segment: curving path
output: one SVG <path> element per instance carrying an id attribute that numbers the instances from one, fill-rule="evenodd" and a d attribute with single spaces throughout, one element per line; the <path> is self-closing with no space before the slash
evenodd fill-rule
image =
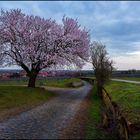
<path id="1" fill-rule="evenodd" d="M 76 89 L 66 89 L 47 87 L 43 87 L 50 91 L 57 93 L 58 95 L 51 100 L 44 104 L 26 112 L 24 112 L 4 122 L 0 123 L 0 139 L 10 138 L 11 139 L 56 139 L 60 138 L 64 130 L 69 126 L 75 115 L 78 111 L 80 107 L 80 105 L 84 100 L 84 99 L 92 87 L 89 83 L 85 82 L 84 81 L 84 86 Z"/>

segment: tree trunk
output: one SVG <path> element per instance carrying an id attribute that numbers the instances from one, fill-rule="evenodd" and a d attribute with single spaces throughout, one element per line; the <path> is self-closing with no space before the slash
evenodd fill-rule
<path id="1" fill-rule="evenodd" d="M 102 97 L 102 92 L 103 86 L 101 84 L 97 83 L 97 93 L 99 97 Z"/>
<path id="2" fill-rule="evenodd" d="M 36 88 L 35 87 L 35 85 L 37 74 L 31 74 L 29 77 L 28 87 Z"/>

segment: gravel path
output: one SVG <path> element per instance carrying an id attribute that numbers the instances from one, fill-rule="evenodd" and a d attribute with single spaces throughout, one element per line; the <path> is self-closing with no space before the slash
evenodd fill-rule
<path id="1" fill-rule="evenodd" d="M 84 100 L 85 97 L 89 91 L 92 87 L 89 83 L 85 82 L 84 81 L 85 86 L 75 89 L 66 89 L 47 87 L 43 87 L 50 91 L 57 93 L 58 95 L 51 100 L 46 103 L 31 110 L 26 112 L 24 112 L 4 122 L 0 123 L 0 139 L 10 138 L 11 139 L 57 139 L 62 136 L 61 135 L 62 131 L 66 129 L 68 125 L 69 126 L 75 115 L 78 111 L 80 107 L 80 105 Z"/>
<path id="2" fill-rule="evenodd" d="M 113 81 L 117 81 L 129 83 L 140 84 L 140 81 L 127 80 L 119 79 L 112 79 Z"/>

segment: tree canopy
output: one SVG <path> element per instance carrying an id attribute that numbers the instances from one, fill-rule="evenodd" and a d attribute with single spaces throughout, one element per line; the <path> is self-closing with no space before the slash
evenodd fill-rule
<path id="1" fill-rule="evenodd" d="M 109 59 L 111 58 L 108 57 L 107 49 L 106 51 L 106 46 L 100 42 L 96 42 L 96 41 L 92 43 L 91 46 L 91 63 L 92 63 L 95 74 L 96 79 L 97 83 L 97 85 L 99 96 L 102 92 L 102 89 L 105 83 L 109 80 L 112 73 L 113 67 L 113 61 Z"/>
<path id="2" fill-rule="evenodd" d="M 7 64 L 11 65 L 15 64 L 23 68 L 27 73 L 30 79 L 28 86 L 31 87 L 35 87 L 35 81 L 36 77 L 40 70 L 51 67 L 55 65 L 69 65 L 74 64 L 79 67 L 82 67 L 85 61 L 83 60 L 88 60 L 89 54 L 90 38 L 89 33 L 86 29 L 82 29 L 77 20 L 71 18 L 65 17 L 62 18 L 62 24 L 58 24 L 55 20 L 50 19 L 46 19 L 38 16 L 29 15 L 22 13 L 20 9 L 12 9 L 14 10 L 6 11 L 2 10 L 0 17 L 0 47 L 4 51 L 5 59 Z"/>

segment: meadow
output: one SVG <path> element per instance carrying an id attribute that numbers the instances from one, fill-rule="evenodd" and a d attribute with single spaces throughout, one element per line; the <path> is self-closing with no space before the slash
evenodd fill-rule
<path id="1" fill-rule="evenodd" d="M 106 84 L 105 88 L 110 95 L 113 101 L 114 101 L 119 105 L 121 110 L 126 118 L 131 122 L 136 122 L 140 120 L 140 86 L 139 84 L 135 84 L 122 82 L 114 81 L 112 81 L 107 84 Z"/>

